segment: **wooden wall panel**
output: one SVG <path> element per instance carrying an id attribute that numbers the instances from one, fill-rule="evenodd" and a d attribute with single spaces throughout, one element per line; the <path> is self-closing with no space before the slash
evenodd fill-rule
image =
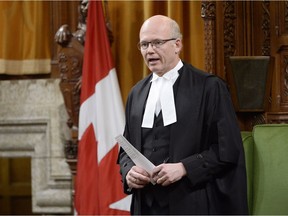
<path id="1" fill-rule="evenodd" d="M 280 101 L 280 111 L 288 111 L 288 44 L 285 44 L 284 48 L 281 51 L 280 57 L 281 61 L 280 66 L 281 64 L 280 79 Z"/>
<path id="2" fill-rule="evenodd" d="M 288 103 L 288 1 L 216 1 L 202 0 L 202 9 L 205 26 L 205 39 L 207 39 L 205 46 L 205 52 L 207 55 L 205 59 L 205 65 L 208 72 L 218 75 L 227 81 L 226 60 L 229 56 L 271 56 L 275 61 L 272 79 L 268 81 L 272 84 L 271 94 L 268 96 L 269 104 L 264 112 L 237 112 L 240 126 L 242 130 L 252 130 L 254 125 L 270 122 L 281 122 L 281 118 L 285 122 L 287 121 Z"/>

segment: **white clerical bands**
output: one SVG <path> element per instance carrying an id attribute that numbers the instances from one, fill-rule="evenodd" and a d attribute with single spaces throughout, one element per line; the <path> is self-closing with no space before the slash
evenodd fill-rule
<path id="1" fill-rule="evenodd" d="M 142 127 L 147 128 L 152 128 L 153 126 L 155 113 L 157 116 L 162 108 L 162 113 L 164 126 L 170 125 L 171 124 L 177 121 L 176 114 L 173 89 L 173 80 L 169 79 L 165 77 L 159 77 L 154 80 L 152 80 L 152 82 L 145 109 L 142 125 Z"/>
<path id="2" fill-rule="evenodd" d="M 173 85 L 178 77 L 179 75 L 178 70 L 184 66 L 181 60 L 179 60 L 178 64 L 171 70 L 166 73 L 161 77 L 154 73 L 153 74 L 151 82 L 152 82 L 148 97 L 147 99 L 146 106 L 143 118 L 142 127 L 145 128 L 153 128 L 155 113 L 157 116 L 162 108 L 162 114 L 164 126 L 166 126 L 176 122 L 177 121 L 175 104 L 174 99 Z"/>

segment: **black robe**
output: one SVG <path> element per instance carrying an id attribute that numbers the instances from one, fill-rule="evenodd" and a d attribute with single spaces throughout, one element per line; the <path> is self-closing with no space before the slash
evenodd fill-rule
<path id="1" fill-rule="evenodd" d="M 177 118 L 177 122 L 171 125 L 169 157 L 169 162 L 172 163 L 182 162 L 186 169 L 187 175 L 170 187 L 169 202 L 169 214 L 212 214 L 216 215 L 231 214 L 248 214 L 246 175 L 244 152 L 240 132 L 228 89 L 224 81 L 213 75 L 201 71 L 185 63 L 179 71 L 179 76 L 174 85 L 175 102 Z M 124 136 L 141 152 L 141 127 L 145 104 L 149 91 L 152 75 L 150 74 L 134 86 L 129 95 L 126 106 L 126 122 Z M 134 164 L 121 148 L 118 160 L 122 177 L 125 194 L 133 193 L 131 208 L 131 214 L 141 214 L 141 190 L 135 190 L 129 191 L 126 183 L 125 176 Z"/>

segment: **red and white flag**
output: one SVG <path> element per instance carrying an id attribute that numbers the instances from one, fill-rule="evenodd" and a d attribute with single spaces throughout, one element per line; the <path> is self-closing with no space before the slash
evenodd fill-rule
<path id="1" fill-rule="evenodd" d="M 80 105 L 79 124 L 79 133 L 78 156 L 77 171 L 75 183 L 75 210 L 77 214 L 84 215 L 104 215 L 129 214 L 131 198 L 123 193 L 121 180 L 119 172 L 119 166 L 116 162 L 118 157 L 119 147 L 115 139 L 116 136 L 124 132 L 124 111 L 119 86 L 108 39 L 102 5 L 102 1 L 90 1 L 89 5 L 87 21 L 87 27 L 84 54 Z"/>

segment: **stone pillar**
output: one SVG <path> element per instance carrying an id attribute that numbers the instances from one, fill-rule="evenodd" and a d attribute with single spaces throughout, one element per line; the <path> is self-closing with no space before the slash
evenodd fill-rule
<path id="1" fill-rule="evenodd" d="M 64 104 L 63 97 L 59 87 L 60 79 L 35 79 L 31 80 L 20 80 L 0 81 L 0 157 L 31 157 L 32 189 L 32 208 L 34 213 L 49 214 L 71 214 L 71 174 L 68 165 L 65 160 L 64 149 L 64 141 L 70 139 L 69 130 L 66 124 L 68 117 Z"/>

